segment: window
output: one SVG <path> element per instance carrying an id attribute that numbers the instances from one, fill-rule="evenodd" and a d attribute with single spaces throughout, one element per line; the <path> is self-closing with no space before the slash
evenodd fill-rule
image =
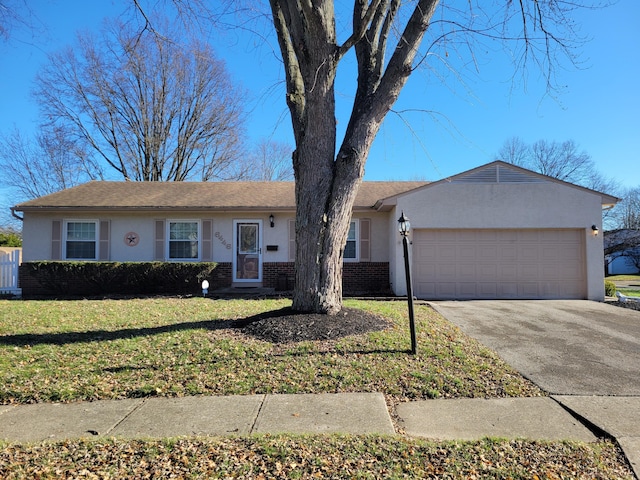
<path id="1" fill-rule="evenodd" d="M 82 259 L 95 260 L 97 256 L 96 240 L 98 227 L 96 221 L 67 221 L 65 228 L 65 259 Z"/>
<path id="2" fill-rule="evenodd" d="M 347 240 L 344 252 L 344 260 L 357 260 L 358 258 L 357 225 L 357 221 L 351 221 L 350 224 Z"/>
<path id="3" fill-rule="evenodd" d="M 169 250 L 169 259 L 199 259 L 199 222 L 195 221 L 170 221 L 169 224 L 168 246 Z"/>

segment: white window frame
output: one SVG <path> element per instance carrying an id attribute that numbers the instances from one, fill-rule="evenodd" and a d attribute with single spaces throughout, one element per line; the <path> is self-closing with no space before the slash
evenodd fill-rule
<path id="1" fill-rule="evenodd" d="M 355 242 L 355 257 L 351 258 L 343 257 L 343 262 L 359 262 L 360 256 L 360 236 L 359 219 L 350 219 L 349 229 L 351 229 L 351 224 L 355 224 L 354 231 L 354 235 L 355 237 L 353 241 Z M 345 245 L 345 254 L 346 252 L 346 243 Z M 347 243 L 349 240 L 347 237 Z"/>
<path id="2" fill-rule="evenodd" d="M 63 242 L 62 249 L 63 249 L 62 258 L 66 260 L 82 261 L 85 260 L 89 261 L 93 260 L 97 260 L 99 255 L 100 223 L 97 219 L 67 219 L 63 221 L 63 227 L 62 238 Z M 67 242 L 74 242 L 74 240 L 68 240 L 68 225 L 71 223 L 83 223 L 88 224 L 93 223 L 95 226 L 95 237 L 93 241 L 95 245 L 93 258 L 81 258 L 69 257 L 67 253 Z"/>
<path id="3" fill-rule="evenodd" d="M 181 262 L 190 261 L 196 262 L 201 260 L 202 252 L 202 227 L 200 219 L 166 219 L 166 253 L 165 258 L 169 261 Z M 195 258 L 187 257 L 189 258 L 171 258 L 170 253 L 171 235 L 170 237 L 171 225 L 176 223 L 195 223 L 197 226 L 197 257 Z"/>

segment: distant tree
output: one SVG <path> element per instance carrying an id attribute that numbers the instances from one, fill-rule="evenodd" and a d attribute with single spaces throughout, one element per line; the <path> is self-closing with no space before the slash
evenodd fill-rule
<path id="1" fill-rule="evenodd" d="M 497 159 L 519 166 L 526 168 L 528 168 L 528 164 L 530 159 L 530 147 L 519 137 L 512 137 L 507 139 L 501 148 L 497 155 Z"/>
<path id="2" fill-rule="evenodd" d="M 604 251 L 606 266 L 610 264 L 615 260 L 619 258 L 623 258 L 640 270 L 640 229 L 621 228 L 607 231 L 604 234 Z"/>
<path id="3" fill-rule="evenodd" d="M 262 141 L 257 146 L 251 157 L 248 178 L 252 180 L 261 181 L 289 181 L 294 179 L 291 157 L 293 149 L 290 145 L 278 142 Z"/>
<path id="4" fill-rule="evenodd" d="M 22 239 L 20 233 L 12 229 L 8 228 L 0 228 L 0 247 L 22 247 Z"/>
<path id="5" fill-rule="evenodd" d="M 640 229 L 640 187 L 626 189 L 621 196 L 621 200 L 614 208 L 611 213 L 611 227 L 617 229 Z"/>
<path id="6" fill-rule="evenodd" d="M 32 31 L 41 24 L 35 15 L 27 0 L 0 0 L 0 40 L 9 41 L 17 30 L 28 30 Z"/>
<path id="7" fill-rule="evenodd" d="M 26 199 L 42 196 L 94 179 L 102 178 L 102 173 L 98 165 L 93 162 L 83 145 L 72 140 L 62 127 L 51 129 L 41 129 L 35 139 L 25 139 L 17 129 L 10 134 L 0 137 L 0 167 L 3 173 L 2 184 L 14 188 Z"/>
<path id="8" fill-rule="evenodd" d="M 87 34 L 78 36 L 77 45 L 50 56 L 48 63 L 37 76 L 35 94 L 47 127 L 61 127 L 72 134 L 69 141 L 79 141 L 87 145 L 101 161 L 127 180 L 152 181 L 212 180 L 235 178 L 235 163 L 241 160 L 241 138 L 243 131 L 242 92 L 231 79 L 209 45 L 195 40 L 179 43 L 183 32 L 172 30 L 164 20 L 156 20 L 156 31 L 140 30 L 131 25 L 117 21 L 107 23 L 99 39 Z M 163 27 L 163 36 L 156 35 L 159 24 Z"/>
<path id="9" fill-rule="evenodd" d="M 573 140 L 567 140 L 563 142 L 542 140 L 538 140 L 532 144 L 528 144 L 518 137 L 510 137 L 503 145 L 497 153 L 496 158 L 560 180 L 576 184 L 602 192 L 613 194 L 618 188 L 615 183 L 598 172 L 590 155 L 579 147 Z"/>

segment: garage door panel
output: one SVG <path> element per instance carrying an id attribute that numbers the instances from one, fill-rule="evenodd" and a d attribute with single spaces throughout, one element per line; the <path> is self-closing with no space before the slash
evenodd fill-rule
<path id="1" fill-rule="evenodd" d="M 518 274 L 516 280 L 530 278 L 537 279 L 540 277 L 539 272 L 539 266 L 536 264 L 523 264 L 518 266 Z"/>
<path id="2" fill-rule="evenodd" d="M 498 268 L 496 264 L 490 265 L 480 264 L 477 268 L 478 273 L 481 278 L 485 280 L 497 281 L 499 277 L 498 272 Z"/>
<path id="3" fill-rule="evenodd" d="M 508 298 L 585 298 L 585 273 L 584 230 L 541 229 L 515 230 L 484 229 L 480 230 L 414 230 L 413 266 L 417 296 L 435 299 Z"/>
<path id="4" fill-rule="evenodd" d="M 495 245 L 499 235 L 498 231 L 494 230 L 479 230 L 475 232 L 476 243 L 481 244 L 486 244 Z"/>
<path id="5" fill-rule="evenodd" d="M 425 260 L 431 260 L 436 258 L 436 249 L 435 245 L 431 244 L 432 245 L 422 243 L 418 244 L 414 242 L 413 247 L 413 254 L 418 257 Z"/>
<path id="6" fill-rule="evenodd" d="M 477 248 L 478 257 L 478 261 L 484 264 L 494 264 L 499 259 L 498 249 L 496 245 L 479 245 Z"/>
<path id="7" fill-rule="evenodd" d="M 498 289 L 497 298 L 501 298 L 505 299 L 516 298 L 518 297 L 518 288 L 516 282 L 503 282 L 498 284 Z"/>
<path id="8" fill-rule="evenodd" d="M 454 245 L 450 244 L 444 245 L 438 245 L 436 249 L 436 255 L 438 262 L 455 262 L 456 258 L 456 249 Z"/>
<path id="9" fill-rule="evenodd" d="M 437 295 L 441 298 L 456 298 L 457 296 L 456 283 L 452 282 L 443 282 L 436 284 L 435 290 Z"/>
<path id="10" fill-rule="evenodd" d="M 457 287 L 457 296 L 465 298 L 468 297 L 478 297 L 477 289 L 478 285 L 474 282 L 458 282 Z"/>
<path id="11" fill-rule="evenodd" d="M 478 294 L 479 298 L 491 299 L 496 297 L 498 293 L 498 284 L 495 282 L 483 282 L 479 284 Z"/>
<path id="12" fill-rule="evenodd" d="M 478 256 L 476 252 L 475 244 L 465 244 L 463 245 L 459 245 L 456 249 L 456 261 L 461 262 L 468 262 L 470 261 L 475 263 Z"/>
<path id="13" fill-rule="evenodd" d="M 438 265 L 436 268 L 437 276 L 436 278 L 440 281 L 444 282 L 451 281 L 456 281 L 456 267 L 454 263 L 449 265 Z"/>
<path id="14" fill-rule="evenodd" d="M 426 298 L 438 298 L 438 293 L 436 289 L 436 283 L 432 282 L 422 282 L 418 281 L 414 283 L 415 295 L 420 296 Z"/>
<path id="15" fill-rule="evenodd" d="M 537 282 L 518 282 L 518 298 L 522 298 L 533 299 L 541 297 L 541 293 Z"/>
<path id="16" fill-rule="evenodd" d="M 477 278 L 476 265 L 472 264 L 459 264 L 456 269 L 456 278 L 460 281 L 473 281 Z"/>
<path id="17" fill-rule="evenodd" d="M 500 262 L 509 263 L 516 262 L 518 257 L 518 252 L 517 248 L 515 244 L 510 244 L 506 245 L 501 243 L 498 249 L 498 257 Z"/>
<path id="18" fill-rule="evenodd" d="M 499 273 L 499 279 L 503 281 L 512 282 L 517 282 L 518 276 L 518 268 L 517 264 L 511 264 L 507 265 L 498 265 Z"/>
<path id="19" fill-rule="evenodd" d="M 536 262 L 539 260 L 540 256 L 538 245 L 526 244 L 522 244 L 517 247 L 518 257 L 519 262 Z"/>
<path id="20" fill-rule="evenodd" d="M 508 244 L 514 244 L 519 241 L 518 234 L 518 230 L 497 230 L 496 237 L 496 241 L 500 242 L 501 245 Z"/>

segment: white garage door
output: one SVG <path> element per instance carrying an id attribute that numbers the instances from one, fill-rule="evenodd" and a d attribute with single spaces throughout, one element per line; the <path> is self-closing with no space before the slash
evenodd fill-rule
<path id="1" fill-rule="evenodd" d="M 412 251 L 414 294 L 420 299 L 537 299 L 586 298 L 584 236 L 584 230 L 495 230 L 491 229 L 471 230 L 419 230 L 414 230 Z"/>

